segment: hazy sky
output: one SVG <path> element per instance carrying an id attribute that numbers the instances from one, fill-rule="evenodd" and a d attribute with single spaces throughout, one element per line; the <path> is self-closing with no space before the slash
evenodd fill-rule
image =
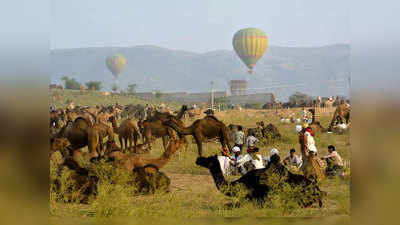
<path id="1" fill-rule="evenodd" d="M 247 27 L 256 27 L 261 29 L 267 34 L 271 45 L 290 46 L 319 46 L 336 43 L 349 43 L 350 36 L 349 27 L 349 3 L 345 0 L 326 1 L 316 0 L 246 0 L 160 0 L 156 1 L 146 0 L 52 0 L 51 49 L 102 46 L 120 46 L 153 45 L 174 49 L 180 49 L 201 52 L 223 49 L 232 49 L 231 40 L 235 31 Z"/>

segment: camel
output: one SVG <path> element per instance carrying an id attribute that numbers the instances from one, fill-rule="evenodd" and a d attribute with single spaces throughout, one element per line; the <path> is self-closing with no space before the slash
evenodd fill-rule
<path id="1" fill-rule="evenodd" d="M 311 206 L 314 202 L 318 202 L 320 207 L 322 207 L 322 199 L 325 193 L 320 190 L 317 184 L 308 179 L 302 175 L 294 174 L 287 170 L 280 162 L 279 156 L 275 154 L 276 155 L 271 156 L 271 160 L 267 167 L 262 169 L 258 169 L 250 171 L 238 179 L 232 182 L 226 181 L 221 169 L 220 163 L 218 159 L 217 155 L 208 157 L 198 157 L 196 161 L 197 165 L 207 168 L 210 172 L 216 185 L 217 189 L 227 196 L 239 198 L 243 197 L 251 201 L 253 201 L 261 205 L 268 199 L 269 192 L 273 190 L 272 187 L 269 177 L 275 174 L 279 176 L 281 181 L 287 183 L 292 187 L 301 187 L 301 191 L 299 194 L 298 198 L 294 199 L 300 206 L 305 207 Z M 276 184 L 273 187 L 279 187 L 282 185 Z M 311 193 L 304 191 L 306 190 L 311 190 Z"/>
<path id="2" fill-rule="evenodd" d="M 164 113 L 156 112 L 155 114 L 144 121 L 139 121 L 138 123 L 143 139 L 143 143 L 145 143 L 149 146 L 150 150 L 152 146 L 152 137 L 158 138 L 162 138 L 164 149 L 166 149 L 168 142 L 167 137 L 174 138 L 174 134 L 172 129 L 162 123 L 172 119 L 180 126 L 183 127 L 183 123 L 181 119 L 187 109 L 187 105 L 183 105 L 180 111 L 176 117 L 168 113 Z M 180 137 L 183 138 L 185 137 Z"/>
<path id="3" fill-rule="evenodd" d="M 76 195 L 76 194 L 66 197 L 62 195 L 62 199 L 67 199 L 67 202 L 76 202 L 77 199 L 81 203 L 88 203 L 90 196 L 96 196 L 99 178 L 93 170 L 97 164 L 92 164 L 87 167 L 82 167 L 73 157 L 67 157 L 60 168 L 66 167 L 72 171 L 71 176 L 69 179 L 73 184 L 72 188 L 76 191 L 80 191 L 81 195 Z M 127 183 L 136 187 L 135 193 L 146 194 L 155 193 L 156 191 L 169 192 L 170 179 L 154 165 L 148 164 L 141 167 L 137 167 L 130 171 L 132 175 L 131 179 Z M 61 185 L 59 179 L 54 179 L 52 188 L 53 186 L 55 192 L 59 192 Z"/>
<path id="4" fill-rule="evenodd" d="M 335 99 L 329 99 L 323 102 L 324 107 L 331 108 L 333 105 L 335 101 Z"/>
<path id="5" fill-rule="evenodd" d="M 61 129 L 55 136 L 55 138 L 67 138 L 68 140 L 71 144 L 71 150 L 82 148 L 88 145 L 88 129 L 90 128 L 90 124 L 86 119 L 82 117 L 78 117 L 73 122 L 68 120 L 67 124 L 63 127 Z"/>
<path id="6" fill-rule="evenodd" d="M 132 148 L 132 140 L 136 149 L 137 144 L 139 136 L 139 130 L 135 124 L 133 120 L 129 119 L 129 118 L 121 122 L 120 126 L 118 128 L 115 116 L 110 116 L 109 120 L 112 124 L 114 132 L 118 134 L 121 148 L 123 150 L 128 149 L 126 148 Z M 128 146 L 128 139 L 129 141 L 129 147 Z M 124 139 L 124 144 L 123 142 Z M 125 147 L 124 145 L 125 142 Z"/>
<path id="7" fill-rule="evenodd" d="M 163 154 L 158 158 L 144 158 L 137 154 L 125 154 L 120 151 L 115 151 L 111 152 L 108 156 L 110 160 L 116 161 L 119 166 L 124 169 L 128 171 L 132 171 L 133 169 L 138 167 L 142 167 L 148 164 L 154 165 L 159 169 L 163 167 L 173 158 L 175 154 L 184 144 L 184 140 L 171 140 L 167 148 Z"/>
<path id="8" fill-rule="evenodd" d="M 199 156 L 202 156 L 202 142 L 218 137 L 221 144 L 223 148 L 227 147 L 230 151 L 231 147 L 229 141 L 229 131 L 225 124 L 213 116 L 206 116 L 205 118 L 196 120 L 191 126 L 187 127 L 180 126 L 177 120 L 173 119 L 165 122 L 164 124 L 174 129 L 178 134 L 183 135 L 193 135 L 196 142 L 198 148 L 198 152 Z"/>
<path id="9" fill-rule="evenodd" d="M 324 179 L 325 175 L 324 171 L 322 167 L 318 161 L 318 159 L 316 155 L 312 154 L 308 151 L 305 142 L 306 144 L 306 138 L 303 133 L 302 130 L 299 134 L 299 140 L 303 163 L 302 164 L 301 169 L 306 178 L 320 181 Z"/>
<path id="10" fill-rule="evenodd" d="M 343 102 L 341 102 L 341 104 L 337 106 L 328 129 L 329 130 L 331 131 L 334 127 L 335 125 L 344 123 L 345 121 L 347 125 L 350 121 L 350 107 L 349 107 Z"/>
<path id="11" fill-rule="evenodd" d="M 269 139 L 267 140 L 273 139 L 277 139 L 281 138 L 281 135 L 278 129 L 271 123 L 269 123 L 266 127 L 262 121 L 260 122 L 262 123 L 258 123 L 261 125 L 261 129 L 262 135 L 263 137 Z"/>

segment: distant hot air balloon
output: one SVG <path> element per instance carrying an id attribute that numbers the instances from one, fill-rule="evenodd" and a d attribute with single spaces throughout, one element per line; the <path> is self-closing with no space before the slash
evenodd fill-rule
<path id="1" fill-rule="evenodd" d="M 253 68 L 257 62 L 264 54 L 268 46 L 268 39 L 264 32 L 256 28 L 246 28 L 236 32 L 233 38 L 232 44 L 235 51 L 240 58 L 246 65 L 249 69 L 249 73 L 252 73 Z"/>
<path id="2" fill-rule="evenodd" d="M 120 73 L 122 72 L 126 65 L 126 59 L 123 55 L 117 54 L 116 55 L 112 55 L 106 58 L 106 64 L 109 70 L 111 71 L 115 78 L 117 78 L 119 74 Z"/>

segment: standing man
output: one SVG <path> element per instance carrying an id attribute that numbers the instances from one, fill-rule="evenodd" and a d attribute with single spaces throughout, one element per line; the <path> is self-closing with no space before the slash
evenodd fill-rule
<path id="1" fill-rule="evenodd" d="M 242 150 L 244 142 L 244 135 L 243 128 L 240 124 L 238 127 L 238 129 L 234 134 L 235 146 L 239 147 L 240 151 L 241 154 L 242 152 Z"/>
<path id="2" fill-rule="evenodd" d="M 307 120 L 307 109 L 306 111 L 305 107 L 303 107 L 302 114 L 303 118 L 303 122 L 305 123 L 309 122 Z"/>

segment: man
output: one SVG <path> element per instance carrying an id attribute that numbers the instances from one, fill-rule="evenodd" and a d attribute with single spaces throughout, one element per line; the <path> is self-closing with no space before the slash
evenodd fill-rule
<path id="1" fill-rule="evenodd" d="M 255 147 L 251 148 L 253 149 L 248 149 L 247 152 L 248 152 L 245 156 L 240 159 L 237 160 L 237 162 L 236 166 L 240 168 L 242 174 L 244 174 L 254 169 L 260 169 L 265 168 L 263 162 L 262 156 L 259 153 L 258 155 L 259 148 Z"/>
<path id="2" fill-rule="evenodd" d="M 234 134 L 235 146 L 239 147 L 240 151 L 240 153 L 242 153 L 242 149 L 244 142 L 244 135 L 243 128 L 240 124 L 238 127 L 238 129 Z"/>
<path id="3" fill-rule="evenodd" d="M 263 158 L 265 159 L 263 159 L 265 167 L 267 167 L 270 162 L 271 157 L 274 155 L 279 155 L 279 151 L 275 148 L 272 148 L 270 151 L 270 155 L 266 157 Z"/>
<path id="4" fill-rule="evenodd" d="M 307 117 L 307 111 L 305 107 L 303 107 L 302 114 L 303 118 L 303 122 L 307 122 L 308 118 Z"/>
<path id="5" fill-rule="evenodd" d="M 325 172 L 326 172 L 326 176 L 333 176 L 337 174 L 338 174 L 342 176 L 343 174 L 343 170 L 344 166 L 343 161 L 341 157 L 336 151 L 334 146 L 329 144 L 328 149 L 329 154 L 325 156 L 321 157 L 321 159 L 325 159 L 327 163 L 327 166 Z"/>
<path id="6" fill-rule="evenodd" d="M 255 134 L 253 130 L 252 132 L 250 132 L 248 137 L 247 138 L 246 143 L 248 147 L 248 151 L 253 149 L 255 148 L 255 144 L 259 142 L 259 141 L 255 136 Z"/>
<path id="7" fill-rule="evenodd" d="M 317 155 L 317 149 L 315 145 L 314 134 L 309 126 L 310 125 L 306 123 L 304 124 L 303 125 L 303 131 L 302 131 L 304 135 L 305 139 L 305 144 L 309 152 L 315 154 L 313 155 Z"/>
<path id="8" fill-rule="evenodd" d="M 241 167 L 237 167 L 238 162 L 242 157 L 243 159 L 242 153 L 241 155 L 241 150 L 238 146 L 234 146 L 232 149 L 232 153 L 235 154 L 229 157 L 231 161 L 230 160 L 231 166 L 232 174 L 235 174 L 242 173 L 242 171 Z"/>
<path id="9" fill-rule="evenodd" d="M 288 167 L 296 170 L 300 167 L 302 163 L 302 159 L 298 156 L 295 153 L 295 149 L 291 148 L 293 149 L 290 149 L 290 153 L 283 159 L 283 164 Z"/>

